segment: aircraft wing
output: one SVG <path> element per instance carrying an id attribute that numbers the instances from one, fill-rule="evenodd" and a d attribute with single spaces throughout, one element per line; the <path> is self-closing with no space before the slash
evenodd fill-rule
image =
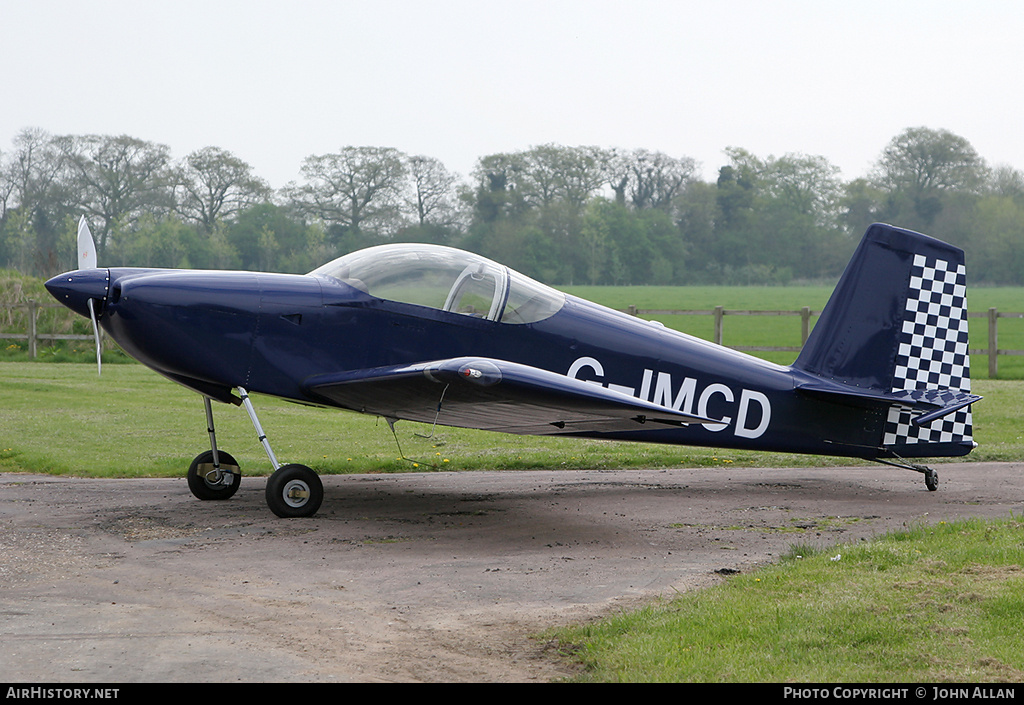
<path id="1" fill-rule="evenodd" d="M 642 424 L 683 426 L 692 423 L 716 423 L 720 421 L 674 410 L 590 383 L 538 368 L 496 359 L 464 357 L 409 365 L 383 367 L 315 376 L 306 381 L 305 389 L 313 397 L 345 408 L 387 417 L 453 426 L 531 435 L 553 435 L 587 431 L 608 431 L 637 430 Z"/>

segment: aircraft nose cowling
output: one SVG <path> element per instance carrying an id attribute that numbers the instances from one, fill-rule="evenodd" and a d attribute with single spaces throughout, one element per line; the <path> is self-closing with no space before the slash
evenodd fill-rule
<path id="1" fill-rule="evenodd" d="M 45 287 L 56 300 L 82 316 L 89 318 L 88 299 L 94 299 L 105 302 L 109 289 L 109 270 L 104 268 L 71 271 L 54 277 L 45 283 Z"/>
<path id="2" fill-rule="evenodd" d="M 260 303 L 258 279 L 254 273 L 189 270 L 123 270 L 114 267 L 111 271 L 111 292 L 105 311 L 104 328 L 129 355 L 146 365 L 202 393 L 219 398 L 223 395 L 200 385 L 216 385 L 223 389 L 245 384 L 249 371 L 249 363 Z"/>

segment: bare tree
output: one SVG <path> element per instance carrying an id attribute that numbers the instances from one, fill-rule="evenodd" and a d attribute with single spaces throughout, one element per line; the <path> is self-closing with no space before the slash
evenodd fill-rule
<path id="1" fill-rule="evenodd" d="M 404 155 L 396 149 L 381 147 L 355 147 L 349 146 L 336 153 L 308 156 L 300 169 L 307 182 L 291 187 L 285 191 L 304 211 L 328 224 L 339 225 L 359 233 L 369 223 L 385 229 L 398 214 L 406 168 Z"/>
<path id="2" fill-rule="evenodd" d="M 412 181 L 411 205 L 420 226 L 431 224 L 446 226 L 452 225 L 456 219 L 455 196 L 455 187 L 459 180 L 457 175 L 448 171 L 441 161 L 434 158 L 420 155 L 411 157 L 407 161 L 408 171 Z"/>
<path id="3" fill-rule="evenodd" d="M 570 147 L 548 144 L 532 148 L 523 154 L 526 176 L 525 188 L 529 191 L 529 198 L 537 205 L 547 206 L 556 201 L 562 201 L 578 211 L 594 195 L 599 191 L 606 181 L 605 167 L 610 155 L 604 150 L 586 146 Z"/>
<path id="4" fill-rule="evenodd" d="M 268 182 L 255 176 L 250 165 L 225 150 L 215 147 L 207 147 L 189 154 L 177 168 L 175 182 L 175 209 L 185 219 L 199 224 L 208 232 L 212 232 L 218 220 L 229 219 L 243 209 L 269 199 L 271 192 Z"/>
<path id="5" fill-rule="evenodd" d="M 630 152 L 615 152 L 608 162 L 608 182 L 615 193 L 617 201 L 624 204 L 628 201 L 637 209 L 651 208 L 670 209 L 673 200 L 694 177 L 696 170 L 696 161 L 688 157 L 674 158 L 661 152 L 638 149 Z"/>
<path id="6" fill-rule="evenodd" d="M 13 204 L 13 195 L 15 188 L 15 180 L 12 178 L 13 170 L 9 164 L 6 155 L 0 150 L 0 224 L 4 221 L 8 210 Z"/>
<path id="7" fill-rule="evenodd" d="M 43 130 L 36 128 L 28 128 L 20 132 L 13 140 L 14 151 L 10 157 L 8 168 L 8 177 L 12 184 L 12 194 L 18 206 L 30 211 L 38 207 L 45 202 L 60 174 L 63 163 L 59 150 L 55 146 L 53 137 Z"/>
<path id="8" fill-rule="evenodd" d="M 172 203 L 169 166 L 170 162 L 169 149 L 166 145 L 153 143 L 126 136 L 85 135 L 61 137 L 59 141 L 72 174 L 79 207 L 96 221 L 94 232 L 97 236 L 97 250 L 100 257 L 106 252 L 110 236 L 116 225 L 129 225 L 143 213 L 158 213 L 170 210 Z"/>

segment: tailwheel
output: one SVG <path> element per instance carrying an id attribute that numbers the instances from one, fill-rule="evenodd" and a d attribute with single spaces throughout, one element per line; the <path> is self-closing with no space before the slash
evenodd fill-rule
<path id="1" fill-rule="evenodd" d="M 926 466 L 909 462 L 897 456 L 897 461 L 892 461 L 881 458 L 874 458 L 876 462 L 892 466 L 915 471 L 924 475 L 926 487 L 929 491 L 936 491 L 939 485 L 938 474 L 933 468 Z"/>
<path id="2" fill-rule="evenodd" d="M 322 483 L 317 473 L 308 467 L 298 464 L 288 464 L 282 466 L 271 475 L 266 485 L 266 498 L 269 508 L 278 516 L 284 518 L 313 516 L 321 505 L 324 494 Z"/>
<path id="3" fill-rule="evenodd" d="M 193 495 L 202 500 L 225 500 L 234 495 L 240 485 L 241 477 L 237 461 L 229 454 L 218 450 L 219 467 L 215 467 L 213 454 L 212 450 L 201 453 L 192 461 L 187 474 L 188 485 Z"/>

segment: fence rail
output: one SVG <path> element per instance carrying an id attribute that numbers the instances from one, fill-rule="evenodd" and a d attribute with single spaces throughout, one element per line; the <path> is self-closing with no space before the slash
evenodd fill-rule
<path id="1" fill-rule="evenodd" d="M 0 340 L 26 340 L 29 356 L 35 359 L 38 355 L 39 341 L 82 340 L 93 341 L 93 334 L 75 334 L 38 332 L 38 319 L 40 311 L 44 309 L 66 309 L 62 304 L 42 304 L 33 300 L 20 304 L 9 304 L 2 307 L 8 312 L 6 319 L 11 320 L 11 312 L 20 309 L 26 312 L 27 329 L 25 333 L 15 333 L 0 329 Z M 103 335 L 101 330 L 101 340 Z"/>
<path id="2" fill-rule="evenodd" d="M 801 346 L 727 346 L 732 349 L 747 352 L 800 352 L 810 333 L 812 317 L 820 315 L 821 311 L 803 307 L 798 310 L 729 310 L 719 306 L 709 310 L 681 310 L 639 309 L 633 305 L 623 311 L 634 316 L 652 316 L 677 315 L 714 316 L 714 325 L 713 342 L 719 345 L 724 345 L 724 316 L 786 316 L 801 317 Z M 988 344 L 986 348 L 969 348 L 969 354 L 988 356 L 988 377 L 995 380 L 998 376 L 998 358 L 1003 355 L 1018 356 L 1024 355 L 1024 350 L 999 349 L 998 344 L 998 322 L 1000 318 L 1024 318 L 1024 313 L 1012 312 L 1000 312 L 994 307 L 985 312 L 968 312 L 968 318 L 987 318 Z"/>
<path id="3" fill-rule="evenodd" d="M 727 346 L 732 349 L 747 352 L 799 352 L 807 340 L 812 326 L 811 319 L 822 312 L 805 307 L 798 310 L 731 310 L 720 306 L 707 310 L 680 310 L 640 309 L 632 305 L 625 312 L 634 316 L 688 315 L 695 316 L 714 316 L 713 343 L 724 345 L 724 317 L 729 316 L 788 316 L 800 318 L 801 334 L 801 346 Z M 26 340 L 30 357 L 37 358 L 39 341 L 93 340 L 92 334 L 57 334 L 38 331 L 38 316 L 42 309 L 64 309 L 61 304 L 44 304 L 31 300 L 25 303 L 3 306 L 8 312 L 7 319 L 11 320 L 11 311 L 21 309 L 26 311 L 27 331 L 23 333 L 16 333 L 0 330 L 0 340 Z M 1024 318 L 1024 312 L 1001 312 L 991 307 L 987 312 L 968 312 L 968 318 L 986 318 L 988 332 L 987 347 L 970 349 L 969 354 L 988 356 L 988 376 L 993 379 L 998 378 L 998 358 L 1003 355 L 1024 356 L 1024 350 L 999 349 L 998 344 L 998 323 L 1000 318 Z"/>

